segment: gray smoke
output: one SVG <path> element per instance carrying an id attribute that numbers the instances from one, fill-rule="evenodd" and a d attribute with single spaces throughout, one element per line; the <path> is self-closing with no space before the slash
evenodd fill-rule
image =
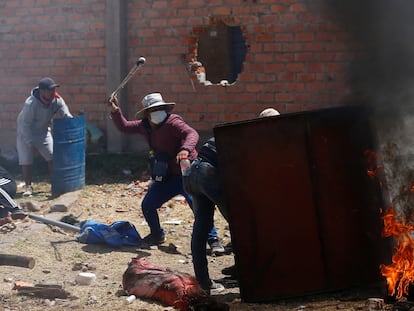
<path id="1" fill-rule="evenodd" d="M 326 0 L 330 8 L 334 10 L 334 17 L 354 34 L 356 40 L 362 44 L 367 53 L 367 57 L 361 61 L 357 61 L 352 65 L 351 72 L 352 80 L 356 88 L 363 91 L 371 103 L 376 105 L 377 109 L 414 110 L 414 8 L 414 1 L 406 0 Z"/>
<path id="2" fill-rule="evenodd" d="M 414 211 L 414 195 L 409 190 L 414 181 L 414 1 L 406 0 L 326 0 L 327 5 L 333 12 L 332 16 L 354 35 L 354 39 L 361 44 L 366 52 L 366 57 L 355 61 L 351 66 L 350 71 L 351 81 L 355 91 L 364 99 L 364 103 L 372 107 L 373 115 L 372 122 L 377 133 L 378 152 L 383 162 L 384 167 L 385 187 L 384 192 L 387 196 L 386 201 L 394 203 L 401 215 L 412 216 Z"/>

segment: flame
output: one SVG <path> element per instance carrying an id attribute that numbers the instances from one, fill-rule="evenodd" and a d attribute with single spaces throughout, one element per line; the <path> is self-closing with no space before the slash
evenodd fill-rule
<path id="1" fill-rule="evenodd" d="M 394 255 L 392 257 L 392 263 L 389 265 L 380 264 L 380 269 L 381 273 L 387 280 L 388 293 L 391 297 L 395 295 L 397 299 L 408 293 L 409 285 L 414 283 L 414 241 L 411 234 L 414 229 L 414 225 L 403 220 L 399 221 L 394 207 L 389 207 L 386 212 L 382 217 L 384 223 L 383 236 L 388 237 L 393 237 L 396 243 Z"/>
<path id="2" fill-rule="evenodd" d="M 382 166 L 377 164 L 379 156 L 378 155 L 375 151 L 369 150 L 364 150 L 364 155 L 366 158 L 368 166 L 367 172 L 368 176 L 374 179 L 378 179 L 379 185 L 382 189 L 383 184 L 380 179 L 380 175 L 384 168 L 383 164 Z"/>
<path id="3" fill-rule="evenodd" d="M 414 242 L 413 237 L 414 225 L 405 219 L 399 220 L 396 210 L 394 206 L 389 206 L 382 217 L 384 225 L 382 235 L 385 237 L 393 237 L 395 244 L 395 251 L 390 265 L 380 264 L 380 273 L 386 278 L 388 292 L 389 296 L 395 296 L 398 300 L 404 295 L 408 295 L 409 286 L 414 283 Z M 377 180 L 381 188 L 383 188 L 383 183 L 381 177 L 385 166 L 377 164 L 379 157 L 377 153 L 371 150 L 365 150 L 364 154 L 366 158 L 368 166 L 367 173 L 369 177 Z M 403 187 L 399 197 L 406 196 L 409 192 L 414 193 L 414 184 L 409 187 Z"/>

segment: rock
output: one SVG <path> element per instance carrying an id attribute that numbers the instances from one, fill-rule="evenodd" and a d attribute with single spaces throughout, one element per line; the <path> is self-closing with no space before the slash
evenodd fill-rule
<path id="1" fill-rule="evenodd" d="M 66 212 L 68 211 L 68 207 L 66 205 L 62 204 L 55 204 L 51 206 L 50 211 L 51 212 Z"/>
<path id="2" fill-rule="evenodd" d="M 75 280 L 77 284 L 82 285 L 92 285 L 96 280 L 96 276 L 94 273 L 86 272 L 80 272 L 77 276 Z"/>
<path id="3" fill-rule="evenodd" d="M 40 211 L 41 208 L 40 207 L 38 203 L 33 201 L 25 201 L 27 202 L 22 202 L 20 205 L 21 207 L 30 212 L 35 212 Z"/>

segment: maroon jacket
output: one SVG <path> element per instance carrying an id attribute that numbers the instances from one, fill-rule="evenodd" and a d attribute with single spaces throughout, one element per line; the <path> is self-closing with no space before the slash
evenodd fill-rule
<path id="1" fill-rule="evenodd" d="M 181 175 L 180 167 L 176 160 L 176 156 L 178 152 L 185 149 L 189 151 L 189 159 L 194 160 L 197 156 L 196 146 L 199 139 L 199 135 L 196 130 L 191 127 L 183 120 L 181 116 L 174 114 L 169 114 L 166 120 L 155 128 L 151 128 L 148 119 L 136 120 L 129 121 L 125 119 L 120 110 L 111 113 L 112 119 L 118 130 L 124 133 L 132 134 L 136 133 L 144 136 L 151 149 L 156 153 L 163 152 L 168 154 L 170 158 L 169 165 L 171 175 Z"/>

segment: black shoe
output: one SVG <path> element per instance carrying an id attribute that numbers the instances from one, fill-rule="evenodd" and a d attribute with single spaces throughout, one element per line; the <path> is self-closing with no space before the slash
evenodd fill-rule
<path id="1" fill-rule="evenodd" d="M 237 269 L 235 265 L 228 267 L 222 269 L 222 274 L 237 278 L 238 276 L 238 274 Z"/>
<path id="2" fill-rule="evenodd" d="M 144 237 L 142 241 L 145 247 L 146 246 L 150 246 L 163 244 L 165 241 L 165 234 L 162 234 L 162 235 L 158 237 L 153 235 L 154 234 L 150 234 L 145 237 Z"/>
<path id="3" fill-rule="evenodd" d="M 208 241 L 208 245 L 209 244 L 211 250 L 211 254 L 217 256 L 223 255 L 225 253 L 225 249 L 221 243 L 218 239 L 214 239 L 216 240 Z"/>

